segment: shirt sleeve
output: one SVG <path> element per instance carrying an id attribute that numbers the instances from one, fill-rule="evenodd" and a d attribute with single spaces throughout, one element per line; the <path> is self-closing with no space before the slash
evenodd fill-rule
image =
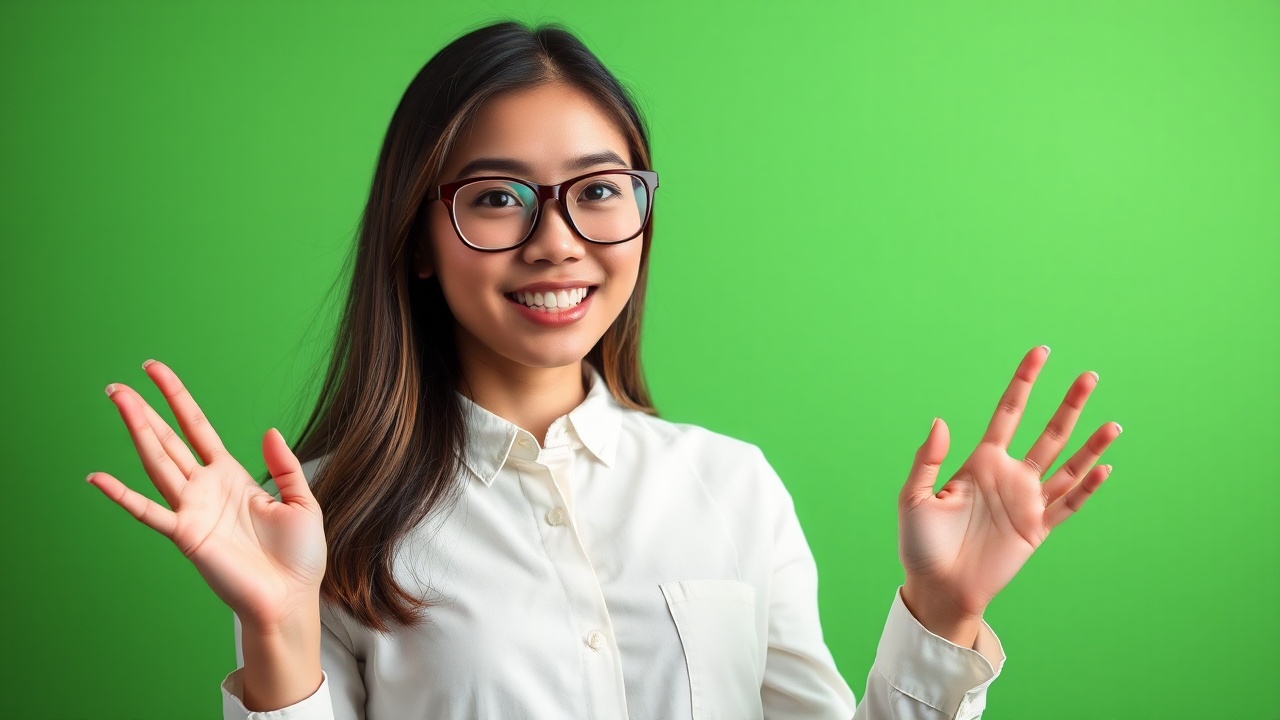
<path id="1" fill-rule="evenodd" d="M 847 720 L 854 715 L 855 696 L 837 669 L 822 634 L 817 597 L 817 567 L 795 512 L 791 497 L 770 465 L 761 458 L 767 483 L 766 496 L 771 499 L 773 546 L 769 584 L 766 658 L 761 690 L 763 714 L 766 719 Z"/>
<path id="2" fill-rule="evenodd" d="M 866 692 L 855 716 L 856 720 L 870 720 L 884 718 L 922 720 L 977 720 L 985 708 L 986 690 L 999 674 L 1004 664 L 1005 656 L 998 639 L 990 627 L 983 623 L 974 647 L 983 650 L 964 648 L 930 632 L 915 619 L 902 601 L 900 587 L 895 595 L 868 679 Z M 998 658 L 997 666 L 993 668 L 986 657 Z"/>
<path id="3" fill-rule="evenodd" d="M 359 662 L 349 646 L 349 638 L 344 642 L 346 634 L 339 621 L 327 618 L 322 608 L 321 640 L 322 683 L 312 695 L 290 706 L 270 711 L 248 711 L 243 704 L 243 654 L 241 637 L 242 629 L 238 617 L 233 616 L 237 664 L 241 666 L 225 677 L 222 687 L 223 720 L 365 720 L 365 688 L 362 675 L 363 663 Z"/>
<path id="4" fill-rule="evenodd" d="M 769 602 L 768 643 L 761 695 L 765 718 L 789 718 L 850 720 L 975 720 L 985 708 L 986 689 L 1003 667 L 1004 655 L 998 640 L 985 622 L 975 645 L 989 656 L 1001 659 L 995 668 L 975 649 L 963 648 L 927 631 L 911 614 L 897 594 L 891 607 L 861 703 L 855 703 L 854 695 L 838 671 L 822 636 L 817 601 L 817 568 L 795 512 L 792 500 L 779 478 L 775 483 L 774 552 Z"/>

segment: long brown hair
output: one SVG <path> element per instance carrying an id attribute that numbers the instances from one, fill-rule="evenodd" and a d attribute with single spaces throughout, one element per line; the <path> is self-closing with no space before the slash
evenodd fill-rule
<path id="1" fill-rule="evenodd" d="M 467 439 L 462 405 L 456 390 L 461 375 L 454 338 L 455 322 L 434 275 L 423 280 L 413 270 L 413 256 L 426 234 L 424 196 L 435 183 L 456 135 L 485 100 L 499 93 L 559 80 L 573 84 L 610 110 L 628 138 L 636 169 L 651 169 L 647 129 L 627 91 L 591 52 L 567 30 L 555 24 L 530 27 L 514 22 L 501 22 L 476 29 L 456 39 L 428 61 L 408 87 L 389 124 L 360 226 L 349 290 L 319 398 L 293 450 L 302 462 L 324 457 L 311 487 L 323 510 L 329 563 L 321 591 L 324 600 L 340 605 L 365 626 L 385 632 L 394 624 L 415 625 L 430 602 L 406 591 L 393 577 L 394 547 L 422 519 L 454 502 L 460 490 L 460 458 Z M 643 248 L 636 288 L 619 316 L 585 358 L 600 372 L 611 394 L 626 407 L 656 415 L 640 367 L 640 332 L 653 223 L 642 235 Z"/>

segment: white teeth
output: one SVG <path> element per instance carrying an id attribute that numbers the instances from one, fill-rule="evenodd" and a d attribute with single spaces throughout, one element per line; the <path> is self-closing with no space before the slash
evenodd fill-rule
<path id="1" fill-rule="evenodd" d="M 563 310 L 574 307 L 584 300 L 588 292 L 586 287 L 550 292 L 537 292 L 533 293 L 523 292 L 512 293 L 510 297 L 531 308 L 546 310 Z"/>

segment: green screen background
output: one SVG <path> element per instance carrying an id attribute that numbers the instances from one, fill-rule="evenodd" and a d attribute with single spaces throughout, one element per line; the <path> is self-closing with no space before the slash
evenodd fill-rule
<path id="1" fill-rule="evenodd" d="M 661 412 L 760 444 L 791 490 L 820 569 L 823 624 L 840 669 L 860 696 L 900 571 L 896 558 L 895 495 L 934 415 L 952 425 L 948 478 L 974 446 L 1022 353 L 1041 342 L 1054 347 L 1011 453 L 1025 453 L 1077 373 L 1096 369 L 1102 378 L 1067 452 L 1106 420 L 1126 428 L 1105 458 L 1116 471 L 1087 508 L 1056 532 L 988 611 L 1011 659 L 991 691 L 987 718 L 1280 717 L 1280 523 L 1276 523 L 1280 332 L 1280 4 L 1273 2 L 556 3 L 525 1 L 349 5 L 7 2 L 0 6 L 3 355 L 4 493 L 5 712 L 15 717 L 175 718 L 219 716 L 219 682 L 234 666 L 231 616 L 176 550 L 82 482 L 88 471 L 108 471 L 157 499 L 103 386 L 115 380 L 136 386 L 171 417 L 138 365 L 156 356 L 181 374 L 236 457 L 258 474 L 262 432 L 276 425 L 292 440 L 312 395 L 342 288 L 338 283 L 386 124 L 409 79 L 442 44 L 495 16 L 567 22 L 633 90 L 649 120 L 660 188 L 644 357 Z"/>

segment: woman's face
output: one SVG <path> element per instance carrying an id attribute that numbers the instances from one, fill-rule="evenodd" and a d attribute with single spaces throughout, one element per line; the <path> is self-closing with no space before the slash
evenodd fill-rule
<path id="1" fill-rule="evenodd" d="M 618 316 L 635 288 L 642 254 L 642 237 L 609 246 L 584 241 L 566 222 L 556 200 L 543 203 L 535 232 L 523 246 L 500 252 L 480 252 L 465 245 L 458 236 L 444 202 L 432 201 L 427 208 L 429 234 L 417 263 L 419 277 L 436 276 L 458 325 L 459 350 L 464 361 L 478 361 L 499 368 L 566 366 L 580 362 Z M 505 175 L 542 184 L 554 184 L 594 170 L 632 167 L 626 137 L 607 112 L 586 94 L 560 81 L 487 99 L 469 125 L 462 128 L 441 173 L 442 182 L 488 175 Z M 499 195 L 483 199 L 486 204 L 507 205 L 513 199 Z M 541 306 L 527 307 L 540 294 Z M 473 163 L 483 158 L 487 163 L 478 169 Z"/>

